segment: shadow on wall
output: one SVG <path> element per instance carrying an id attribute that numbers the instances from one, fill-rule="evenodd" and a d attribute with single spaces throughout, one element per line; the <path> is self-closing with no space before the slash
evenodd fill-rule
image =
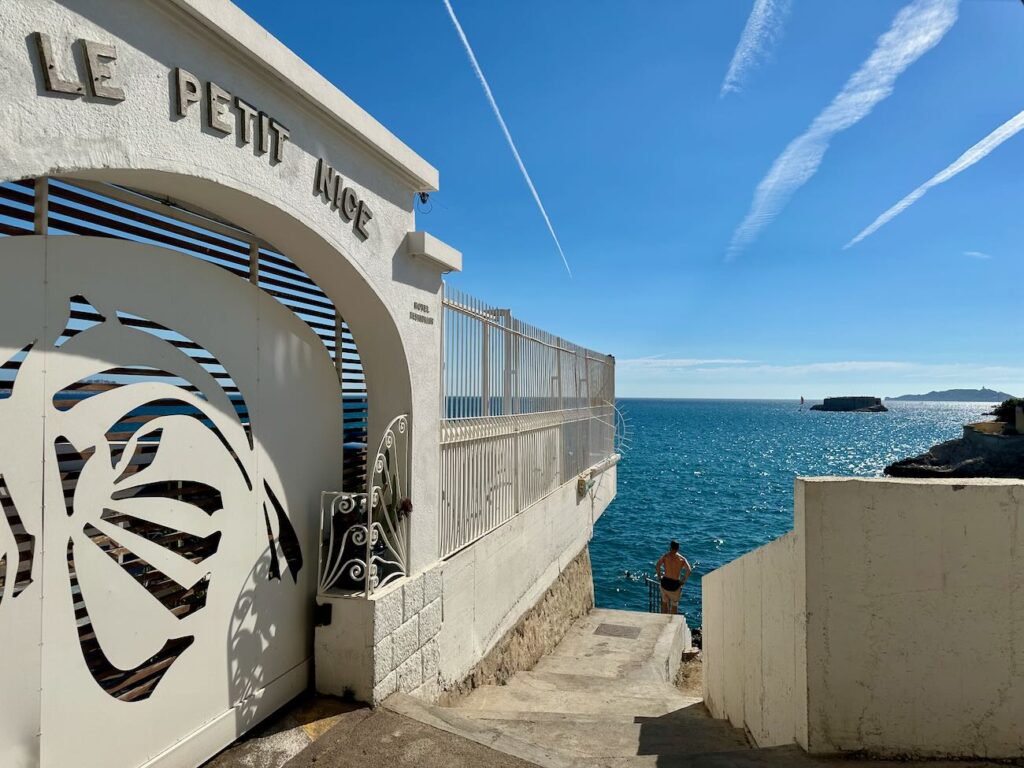
<path id="1" fill-rule="evenodd" d="M 246 580 L 243 590 L 239 595 L 231 619 L 228 640 L 228 670 L 231 701 L 236 702 L 235 712 L 236 732 L 240 734 L 249 729 L 265 714 L 259 711 L 259 699 L 255 696 L 268 682 L 268 672 L 263 663 L 265 653 L 279 633 L 279 628 L 261 607 L 273 604 L 271 593 L 273 586 L 270 577 L 272 555 L 269 546 L 261 555 Z"/>

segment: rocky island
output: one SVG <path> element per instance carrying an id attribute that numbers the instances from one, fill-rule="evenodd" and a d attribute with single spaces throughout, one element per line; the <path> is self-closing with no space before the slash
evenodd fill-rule
<path id="1" fill-rule="evenodd" d="M 1024 478 L 1024 399 L 1007 399 L 993 411 L 996 420 L 965 425 L 962 437 L 938 444 L 922 455 L 895 462 L 885 468 L 884 474 L 895 477 L 932 478 L 944 477 L 953 478 Z"/>
<path id="2" fill-rule="evenodd" d="M 826 397 L 822 403 L 811 406 L 811 410 L 837 412 L 885 412 L 889 410 L 882 404 L 881 398 L 866 396 Z"/>

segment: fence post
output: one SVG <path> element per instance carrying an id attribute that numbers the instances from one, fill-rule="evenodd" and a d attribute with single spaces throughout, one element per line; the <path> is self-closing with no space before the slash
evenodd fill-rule
<path id="1" fill-rule="evenodd" d="M 482 338 L 482 345 L 481 362 L 482 370 L 481 389 L 482 401 L 481 416 L 491 416 L 490 390 L 490 324 L 488 320 L 481 320 Z"/>
<path id="2" fill-rule="evenodd" d="M 556 367 L 557 389 L 557 406 L 558 410 L 562 410 L 564 408 L 563 397 L 563 386 L 561 364 L 561 357 L 562 351 L 561 344 L 560 342 L 555 345 L 556 353 Z"/>
<path id="3" fill-rule="evenodd" d="M 259 244 L 254 240 L 249 243 L 249 278 L 252 285 L 258 286 L 259 282 Z"/>
<path id="4" fill-rule="evenodd" d="M 509 313 L 509 324 L 513 340 L 512 361 L 512 370 L 511 374 L 513 385 L 512 407 L 509 414 L 522 411 L 522 404 L 520 400 L 520 390 L 521 378 L 519 374 L 520 348 L 522 338 L 519 333 L 519 322 Z"/>
<path id="5" fill-rule="evenodd" d="M 503 393 L 503 415 L 512 415 L 512 389 L 513 347 L 517 342 L 516 337 L 512 330 L 512 318 L 510 310 L 504 314 L 505 321 L 502 325 L 504 336 L 504 360 Z"/>
<path id="6" fill-rule="evenodd" d="M 34 181 L 33 233 L 36 235 L 46 235 L 48 227 L 48 177 L 44 176 L 39 176 Z"/>

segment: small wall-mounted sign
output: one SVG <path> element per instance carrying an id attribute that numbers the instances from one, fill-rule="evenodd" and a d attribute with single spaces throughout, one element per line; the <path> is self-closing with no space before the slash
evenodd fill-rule
<path id="1" fill-rule="evenodd" d="M 413 306 L 414 308 L 409 314 L 410 319 L 428 325 L 433 325 L 435 321 L 433 317 L 429 316 L 430 310 L 428 305 L 418 302 L 414 302 Z"/>
<path id="2" fill-rule="evenodd" d="M 83 50 L 86 72 L 84 80 L 76 69 L 75 80 L 61 75 L 62 67 L 58 65 L 54 55 L 50 38 L 44 33 L 37 32 L 33 34 L 38 55 L 38 59 L 46 90 L 51 93 L 60 93 L 80 96 L 89 95 L 113 101 L 124 101 L 125 93 L 123 87 L 114 84 L 114 64 L 117 58 L 116 50 L 114 46 L 81 39 L 77 42 Z"/>

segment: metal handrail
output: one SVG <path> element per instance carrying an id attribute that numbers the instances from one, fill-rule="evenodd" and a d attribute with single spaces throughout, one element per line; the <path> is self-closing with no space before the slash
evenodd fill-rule
<path id="1" fill-rule="evenodd" d="M 660 613 L 660 582 L 650 576 L 645 574 L 643 578 L 644 582 L 648 589 L 648 613 Z"/>

